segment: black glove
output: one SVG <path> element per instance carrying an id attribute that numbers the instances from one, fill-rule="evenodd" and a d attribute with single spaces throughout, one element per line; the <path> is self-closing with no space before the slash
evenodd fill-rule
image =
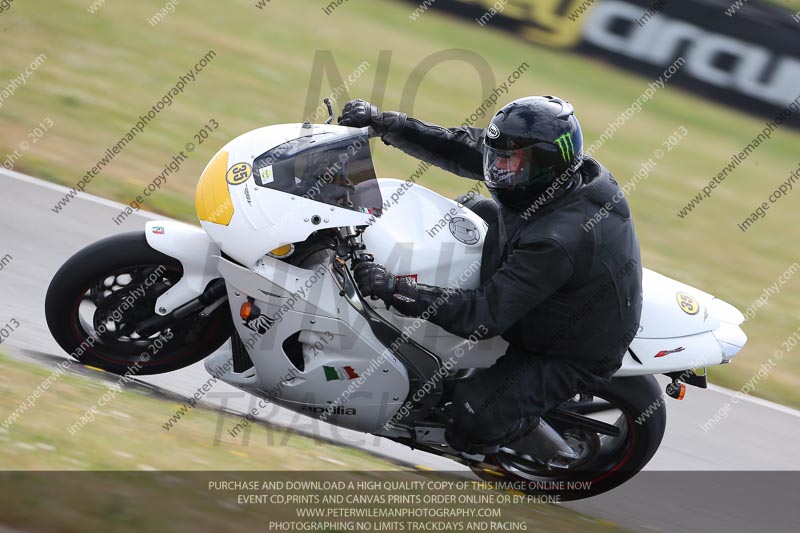
<path id="1" fill-rule="evenodd" d="M 407 277 L 396 277 L 382 265 L 367 261 L 356 264 L 354 275 L 356 283 L 363 295 L 381 298 L 388 306 L 393 305 L 402 312 L 409 315 L 417 316 L 422 310 L 416 311 L 419 306 L 417 286 L 413 278 Z"/>
<path id="2" fill-rule="evenodd" d="M 383 112 L 377 107 L 361 99 L 357 99 L 346 103 L 338 120 L 339 125 L 360 128 L 369 126 L 373 128 L 378 135 L 382 136 L 389 132 L 400 131 L 404 127 L 407 116 L 403 113 L 391 112 Z"/>
<path id="3" fill-rule="evenodd" d="M 392 274 L 382 265 L 377 264 L 371 261 L 362 261 L 356 265 L 354 273 L 355 281 L 361 292 L 365 296 L 370 296 L 380 298 L 385 300 L 392 297 L 397 285 L 397 278 Z"/>

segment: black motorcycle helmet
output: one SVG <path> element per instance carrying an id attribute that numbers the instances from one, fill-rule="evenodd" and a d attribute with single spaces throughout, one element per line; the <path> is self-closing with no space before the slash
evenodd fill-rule
<path id="1" fill-rule="evenodd" d="M 518 207 L 528 204 L 561 176 L 558 186 L 565 184 L 581 164 L 583 155 L 583 135 L 572 104 L 554 96 L 535 96 L 518 99 L 506 105 L 495 114 L 485 132 L 484 173 L 486 185 L 498 202 L 509 207 Z"/>

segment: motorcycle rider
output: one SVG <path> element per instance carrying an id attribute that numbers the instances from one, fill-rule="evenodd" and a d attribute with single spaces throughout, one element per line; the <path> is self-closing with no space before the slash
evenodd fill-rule
<path id="1" fill-rule="evenodd" d="M 501 335 L 509 344 L 506 352 L 495 364 L 456 384 L 446 438 L 451 447 L 466 453 L 493 453 L 501 445 L 515 441 L 536 427 L 540 415 L 584 390 L 604 385 L 621 365 L 622 357 L 638 329 L 642 303 L 642 276 L 639 247 L 627 201 L 613 176 L 594 159 L 582 153 L 583 136 L 572 105 L 556 96 L 521 97 L 498 110 L 486 129 L 470 127 L 443 128 L 396 112 L 385 112 L 361 99 L 346 103 L 338 124 L 373 128 L 385 143 L 457 175 L 484 181 L 497 206 L 486 199 L 471 204 L 490 224 L 483 250 L 480 287 L 471 291 L 418 284 L 410 277 L 396 277 L 383 266 L 372 262 L 358 263 L 354 274 L 362 294 L 379 297 L 406 315 L 417 317 L 428 309 L 431 322 L 460 337 Z"/>

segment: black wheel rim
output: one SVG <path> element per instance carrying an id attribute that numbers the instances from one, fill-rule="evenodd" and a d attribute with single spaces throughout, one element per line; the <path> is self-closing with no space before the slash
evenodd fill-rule
<path id="1" fill-rule="evenodd" d="M 153 316 L 157 298 L 176 284 L 183 275 L 181 267 L 169 265 L 150 265 L 127 266 L 87 283 L 86 287 L 79 291 L 74 302 L 71 323 L 76 340 L 82 343 L 93 336 L 96 340 L 94 346 L 86 347 L 86 352 L 111 363 L 121 365 L 130 365 L 138 361 L 144 366 L 167 363 L 177 359 L 214 333 L 218 326 L 215 313 L 201 319 L 193 315 L 173 322 L 162 330 L 141 334 L 135 327 Z M 150 356 L 143 360 L 144 353 Z"/>

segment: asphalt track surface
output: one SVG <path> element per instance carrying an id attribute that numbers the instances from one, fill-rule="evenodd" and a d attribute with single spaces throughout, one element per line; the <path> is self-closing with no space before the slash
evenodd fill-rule
<path id="1" fill-rule="evenodd" d="M 561 505 L 639 531 L 797 531 L 800 515 L 797 497 L 800 492 L 800 411 L 746 396 L 733 407 L 728 417 L 706 433 L 701 427 L 731 398 L 735 392 L 713 386 L 706 391 L 690 387 L 684 401 L 668 401 L 668 428 L 660 449 L 643 473 L 621 487 L 601 496 Z M 14 317 L 22 324 L 2 346 L 7 355 L 52 365 L 66 356 L 48 332 L 42 306 L 50 279 L 64 261 L 81 248 L 101 238 L 124 231 L 141 230 L 147 219 L 164 218 L 141 211 L 118 226 L 112 220 L 124 206 L 89 194 L 80 194 L 59 214 L 50 209 L 68 189 L 17 173 L 0 170 L 0 256 L 11 255 L 14 259 L 0 271 L 1 322 Z M 466 471 L 462 465 L 382 439 L 334 427 L 277 407 L 265 410 L 259 419 L 347 444 L 426 470 Z M 143 384 L 189 399 L 209 377 L 201 363 L 172 373 L 138 378 Z M 219 381 L 201 403 L 227 412 L 226 417 L 249 411 L 255 399 Z M 260 438 L 255 429 L 251 438 Z"/>

